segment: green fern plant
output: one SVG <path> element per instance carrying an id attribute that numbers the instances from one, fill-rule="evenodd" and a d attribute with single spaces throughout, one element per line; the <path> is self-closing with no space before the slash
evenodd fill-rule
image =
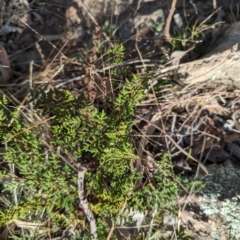
<path id="1" fill-rule="evenodd" d="M 101 217 L 111 214 L 117 214 L 137 178 L 137 173 L 129 171 L 131 160 L 136 157 L 131 141 L 131 126 L 133 122 L 132 116 L 135 104 L 142 98 L 141 81 L 134 75 L 132 80 L 126 83 L 116 98 L 110 104 L 113 110 L 109 115 L 104 111 L 99 110 L 92 105 L 82 96 L 76 99 L 68 91 L 64 92 L 56 90 L 45 93 L 39 90 L 33 94 L 31 99 L 35 101 L 34 109 L 42 109 L 43 115 L 48 114 L 49 126 L 44 133 L 44 123 L 33 124 L 28 121 L 21 110 L 17 109 L 11 112 L 6 106 L 6 97 L 3 98 L 0 111 L 1 123 L 1 141 L 7 145 L 6 151 L 2 155 L 7 163 L 15 164 L 20 181 L 9 181 L 3 191 L 3 195 L 7 192 L 17 192 L 18 204 L 9 206 L 0 210 L 0 224 L 3 225 L 14 219 L 32 219 L 35 215 L 37 220 L 45 222 L 48 217 L 57 229 L 69 226 L 77 222 L 83 224 L 85 218 L 76 216 L 76 208 L 78 200 L 76 181 L 77 174 L 75 164 L 80 161 L 84 161 L 84 155 L 89 154 L 91 158 L 86 175 L 86 193 L 89 199 L 94 213 Z M 0 180 L 13 178 L 6 169 L 0 173 Z"/>
<path id="2" fill-rule="evenodd" d="M 154 218 L 146 216 L 146 222 L 154 222 L 157 227 L 146 230 L 150 235 L 160 228 L 163 215 L 167 212 L 176 210 L 172 204 L 179 192 L 178 185 L 174 177 L 169 155 L 165 155 L 159 162 L 159 167 L 154 176 L 154 182 L 149 181 L 139 189 L 135 189 L 136 182 L 143 178 L 143 173 L 138 171 L 133 167 L 133 163 L 138 159 L 132 140 L 133 133 L 132 128 L 134 121 L 133 116 L 136 104 L 140 102 L 143 97 L 144 86 L 141 79 L 134 74 L 130 80 L 126 80 L 120 87 L 115 97 L 107 99 L 108 111 L 96 108 L 83 94 L 76 98 L 68 91 L 51 90 L 47 93 L 42 90 L 36 90 L 32 93 L 29 101 L 24 107 L 10 108 L 7 98 L 3 96 L 0 101 L 0 137 L 2 145 L 0 180 L 2 187 L 0 194 L 0 227 L 5 226 L 10 222 L 16 220 L 41 223 L 40 236 L 46 234 L 50 237 L 59 237 L 68 229 L 75 229 L 75 238 L 90 239 L 89 230 L 85 215 L 79 205 L 77 182 L 77 162 L 81 164 L 86 170 L 84 191 L 91 208 L 97 219 L 97 227 L 99 239 L 105 239 L 109 230 L 104 219 L 109 216 L 115 224 L 118 217 L 125 218 L 118 215 L 126 202 L 126 209 L 133 208 L 143 212 L 152 210 L 156 213 Z M 115 57 L 114 64 L 122 63 L 124 56 L 124 46 L 120 47 L 109 52 Z M 25 228 L 21 236 L 31 234 L 37 239 L 36 230 Z M 15 171 L 10 171 L 10 164 L 15 165 Z M 120 68 L 111 74 L 119 74 Z M 19 238 L 18 234 L 12 233 L 13 237 Z"/>

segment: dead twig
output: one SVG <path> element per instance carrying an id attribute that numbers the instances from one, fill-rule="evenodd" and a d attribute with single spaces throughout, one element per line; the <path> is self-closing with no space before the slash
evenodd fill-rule
<path id="1" fill-rule="evenodd" d="M 39 41 L 44 40 L 48 42 L 54 49 L 58 51 L 57 57 L 60 53 L 62 56 L 63 57 L 68 59 L 68 57 L 67 57 L 61 52 L 62 48 L 59 52 L 59 49 L 51 42 L 45 37 L 40 34 L 35 30 L 27 23 L 20 18 L 18 16 L 18 20 L 20 21 L 27 27 L 32 31 L 38 36 L 40 37 Z M 56 58 L 55 56 L 54 60 Z"/>
<path id="2" fill-rule="evenodd" d="M 177 1 L 178 0 L 172 0 L 172 2 L 171 9 L 170 9 L 168 17 L 166 22 L 165 31 L 165 35 L 166 39 L 170 44 L 171 42 L 172 38 L 171 40 L 170 29 L 171 21 L 174 13 Z"/>
<path id="3" fill-rule="evenodd" d="M 216 0 L 213 0 L 213 9 L 216 9 L 217 8 L 217 4 Z"/>
<path id="4" fill-rule="evenodd" d="M 83 9 L 87 14 L 94 24 L 96 28 L 96 31 L 102 34 L 103 36 L 108 42 L 113 49 L 114 47 L 114 46 L 111 41 L 110 39 L 106 34 L 101 28 L 98 23 L 94 17 L 85 6 L 82 2 L 81 0 L 76 0 L 77 4 L 78 2 L 79 7 L 83 8 Z"/>
<path id="5" fill-rule="evenodd" d="M 90 228 L 90 232 L 93 240 L 97 239 L 97 230 L 95 217 L 91 209 L 90 208 L 88 201 L 84 193 L 84 177 L 86 169 L 83 168 L 79 162 L 78 165 L 78 187 L 79 203 L 83 210 L 89 222 Z"/>
<path id="6" fill-rule="evenodd" d="M 143 154 L 143 150 L 144 148 L 147 144 L 149 140 L 147 139 L 148 137 L 146 133 L 148 133 L 152 134 L 155 130 L 156 129 L 162 132 L 164 131 L 158 126 L 157 125 L 159 124 L 161 116 L 162 115 L 158 113 L 152 117 L 153 120 L 150 121 L 144 118 L 140 119 L 147 122 L 148 124 L 147 130 L 145 134 L 145 136 L 143 136 L 140 144 L 138 150 L 138 155 L 142 156 L 141 155 Z M 208 170 L 207 169 L 201 162 L 190 155 L 180 146 L 178 145 L 170 135 L 166 134 L 165 137 L 169 139 L 173 144 L 178 149 L 186 156 L 191 159 L 195 162 L 197 162 L 202 169 L 206 174 L 208 174 Z"/>

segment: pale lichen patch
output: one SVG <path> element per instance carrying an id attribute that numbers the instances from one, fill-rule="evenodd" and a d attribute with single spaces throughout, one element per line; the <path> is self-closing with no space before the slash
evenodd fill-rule
<path id="1" fill-rule="evenodd" d="M 240 170 L 236 168 L 231 165 L 224 166 L 216 165 L 211 165 L 208 169 L 211 175 L 205 178 L 206 185 L 197 196 L 199 200 L 199 205 L 204 214 L 208 216 L 213 225 L 213 221 L 211 219 L 214 215 L 216 221 L 216 216 L 223 220 L 219 222 L 220 223 L 215 222 L 215 231 L 211 231 L 211 236 L 215 239 L 219 239 L 218 232 L 221 228 L 225 228 L 229 229 L 229 236 L 225 239 L 240 239 L 240 230 L 239 226 L 240 218 L 240 186 L 239 184 Z M 206 201 L 207 198 L 210 201 Z"/>

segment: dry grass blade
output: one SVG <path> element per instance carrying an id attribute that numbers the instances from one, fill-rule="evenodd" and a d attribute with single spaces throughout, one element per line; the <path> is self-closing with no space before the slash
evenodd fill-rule
<path id="1" fill-rule="evenodd" d="M 162 151 L 170 151 L 174 166 L 179 166 L 188 159 L 198 162 L 205 173 L 207 173 L 206 167 L 202 163 L 208 162 L 217 163 L 226 160 L 227 155 L 231 161 L 235 161 L 240 158 L 238 151 L 240 149 L 239 130 L 239 89 L 233 89 L 233 86 L 216 81 L 214 85 L 212 82 L 205 82 L 189 85 L 182 90 L 178 90 L 173 94 L 167 94 L 165 90 L 158 92 L 154 99 L 162 99 L 158 105 L 160 114 L 155 114 L 152 120 L 141 119 L 147 123 L 145 132 L 138 149 L 138 153 L 143 154 L 143 150 L 156 145 L 154 138 L 154 134 L 159 136 L 158 147 L 161 151 L 155 154 L 158 157 L 163 155 Z M 160 121 L 166 130 L 163 131 L 159 125 Z M 164 144 L 163 137 L 167 138 Z M 188 161 L 189 165 L 193 163 Z"/>
<path id="2" fill-rule="evenodd" d="M 199 165 L 206 174 L 208 174 L 208 170 L 207 169 L 201 162 L 190 155 L 189 154 L 189 153 L 185 151 L 182 147 L 178 145 L 170 135 L 166 135 L 167 138 L 173 143 L 175 147 L 179 149 L 186 157 L 188 157 L 199 164 Z M 146 120 L 148 122 L 152 125 L 153 125 L 154 128 L 160 131 L 161 131 L 163 130 L 153 123 L 149 122 L 150 121 Z"/>
<path id="3" fill-rule="evenodd" d="M 10 220 L 12 221 L 8 222 L 5 228 L 1 234 L 0 235 L 0 239 L 8 239 L 9 235 L 13 234 L 15 230 L 16 226 L 17 227 L 21 229 L 27 229 L 38 230 L 38 232 L 41 232 L 40 228 L 41 229 L 46 224 L 42 223 L 37 223 L 29 222 L 18 220 Z"/>

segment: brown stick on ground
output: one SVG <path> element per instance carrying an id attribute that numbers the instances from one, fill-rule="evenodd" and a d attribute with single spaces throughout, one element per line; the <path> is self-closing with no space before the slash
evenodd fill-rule
<path id="1" fill-rule="evenodd" d="M 170 44 L 171 42 L 170 27 L 172 18 L 174 13 L 177 1 L 178 0 L 172 0 L 172 4 L 167 18 L 165 29 L 164 32 L 165 30 L 165 35 L 166 39 Z"/>

